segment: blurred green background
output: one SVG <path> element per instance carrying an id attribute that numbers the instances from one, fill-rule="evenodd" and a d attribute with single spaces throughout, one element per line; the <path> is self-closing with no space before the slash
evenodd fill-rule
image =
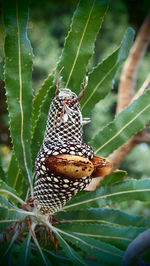
<path id="1" fill-rule="evenodd" d="M 65 37 L 70 27 L 72 15 L 77 5 L 77 0 L 55 0 L 44 1 L 38 0 L 36 1 L 30 1 L 28 30 L 28 34 L 33 48 L 34 57 L 33 72 L 33 84 L 34 94 L 39 89 L 43 81 L 51 71 L 55 68 L 64 45 Z M 138 0 L 111 0 L 109 8 L 101 29 L 96 41 L 95 52 L 94 57 L 89 61 L 88 71 L 112 52 L 120 43 L 126 30 L 129 26 L 134 28 L 137 34 L 149 10 L 149 1 L 145 0 L 142 1 Z M 5 95 L 3 70 L 4 64 L 4 39 L 5 35 L 4 31 L 2 13 L 0 19 L 0 89 L 0 149 L 2 156 L 2 161 L 4 169 L 6 170 L 11 156 L 11 141 L 9 137 L 7 108 Z M 115 114 L 117 96 L 117 92 L 121 68 L 120 68 L 114 81 L 114 86 L 112 92 L 96 106 L 92 113 L 92 122 L 86 129 L 86 139 L 88 140 L 102 127 L 112 120 Z M 120 168 L 128 171 L 129 177 L 138 178 L 150 177 L 150 146 L 144 143 L 137 146 L 132 151 L 126 158 L 120 167 Z M 141 62 L 138 74 L 136 89 L 138 90 L 148 75 L 149 73 L 150 49 L 149 49 Z M 147 207 L 137 203 L 135 204 L 129 202 L 128 204 L 122 204 L 121 208 L 125 209 L 129 212 L 137 214 L 145 214 L 150 215 Z"/>

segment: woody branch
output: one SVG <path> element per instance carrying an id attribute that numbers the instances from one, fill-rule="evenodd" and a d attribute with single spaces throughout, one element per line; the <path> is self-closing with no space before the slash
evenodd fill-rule
<path id="1" fill-rule="evenodd" d="M 121 76 L 118 91 L 118 101 L 116 111 L 118 113 L 128 106 L 131 102 L 137 98 L 149 87 L 150 83 L 150 74 L 142 86 L 136 94 L 134 93 L 136 85 L 137 76 L 139 65 L 147 50 L 147 48 L 150 42 L 150 13 L 149 13 L 142 25 L 140 30 L 132 47 L 129 55 L 124 65 Z M 118 168 L 127 155 L 137 144 L 141 142 L 145 142 L 150 143 L 150 136 L 144 131 L 140 132 L 133 137 L 125 144 L 119 148 L 112 154 L 107 158 L 111 161 L 114 170 Z M 94 190 L 102 179 L 102 176 L 97 178 L 93 179 L 87 190 Z"/>
<path id="2" fill-rule="evenodd" d="M 137 93 L 135 95 L 135 91 L 138 69 L 141 61 L 145 54 L 147 50 L 147 48 L 150 42 L 150 13 L 149 13 L 144 22 L 141 28 L 133 45 L 128 58 L 125 63 L 121 76 L 118 92 L 118 101 L 117 106 L 116 113 L 118 113 L 128 106 L 131 102 L 137 98 L 147 89 L 150 84 L 150 74 Z M 150 143 L 150 136 L 143 130 L 144 131 L 140 132 L 133 137 L 125 144 L 118 149 L 111 155 L 110 154 L 109 158 L 113 165 L 113 169 L 114 169 L 118 168 L 121 163 L 129 152 L 140 142 L 145 142 Z"/>

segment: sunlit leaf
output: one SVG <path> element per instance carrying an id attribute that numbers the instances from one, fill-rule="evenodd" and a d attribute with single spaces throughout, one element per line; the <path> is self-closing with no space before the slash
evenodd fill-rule
<path id="1" fill-rule="evenodd" d="M 112 184 L 111 186 L 100 186 L 97 190 L 90 192 L 85 193 L 81 196 L 72 198 L 66 205 L 63 209 L 66 210 L 66 209 L 70 210 L 75 209 L 79 209 L 95 207 L 103 207 L 107 205 L 111 205 L 117 202 L 117 203 L 131 199 L 142 201 L 150 201 L 150 180 L 148 179 L 134 180 L 136 179 L 131 179 L 121 182 Z"/>
<path id="2" fill-rule="evenodd" d="M 129 140 L 130 137 L 134 135 L 148 124 L 150 120 L 150 90 L 148 90 L 136 100 L 124 110 L 118 114 L 114 120 L 109 124 L 101 130 L 99 132 L 90 142 L 90 144 L 93 148 L 94 149 L 96 154 L 99 154 L 106 157 L 116 149 L 120 146 L 122 145 Z"/>
<path id="3" fill-rule="evenodd" d="M 127 58 L 130 49 L 133 42 L 134 34 L 133 28 L 129 28 L 126 33 L 122 42 L 119 48 L 108 57 L 104 60 L 89 74 L 88 85 L 83 97 L 81 101 L 82 109 L 82 114 L 85 116 L 89 116 L 89 115 L 96 104 L 97 103 L 105 97 L 109 92 L 113 86 L 113 80 L 116 72 L 121 63 Z"/>
<path id="4" fill-rule="evenodd" d="M 15 153 L 17 159 L 20 167 L 24 176 L 29 179 L 30 187 L 32 182 L 31 163 L 31 151 L 30 147 L 31 135 L 31 124 L 32 102 L 33 95 L 32 94 L 32 84 L 31 80 L 32 76 L 32 49 L 29 40 L 27 36 L 27 16 L 28 10 L 26 1 L 11 1 L 7 0 L 3 2 L 3 8 L 5 28 L 6 33 L 5 46 L 5 79 L 7 100 L 9 115 L 10 131 Z"/>
<path id="5" fill-rule="evenodd" d="M 114 172 L 113 172 L 109 175 L 104 177 L 102 181 L 100 182 L 100 186 L 110 185 L 112 184 L 120 181 L 124 179 L 123 178 L 127 175 L 127 172 L 126 171 L 118 170 Z"/>
<path id="6" fill-rule="evenodd" d="M 73 19 L 70 30 L 65 42 L 65 45 L 60 61 L 56 70 L 56 74 L 64 67 L 62 74 L 64 83 L 64 87 L 72 89 L 75 92 L 79 92 L 82 82 L 85 76 L 86 71 L 86 67 L 90 58 L 94 52 L 94 43 L 100 27 L 105 15 L 109 1 L 105 0 L 105 1 L 101 0 L 87 1 L 81 0 L 74 14 Z"/>

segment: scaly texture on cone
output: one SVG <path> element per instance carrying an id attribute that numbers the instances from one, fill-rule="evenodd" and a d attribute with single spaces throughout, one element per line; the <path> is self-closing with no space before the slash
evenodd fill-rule
<path id="1" fill-rule="evenodd" d="M 51 104 L 48 117 L 44 139 L 39 152 L 38 152 L 35 163 L 35 173 L 34 196 L 34 203 L 42 213 L 48 213 L 52 214 L 56 212 L 64 206 L 68 200 L 70 200 L 74 195 L 88 186 L 93 177 L 102 176 L 109 174 L 112 167 L 110 162 L 106 159 L 102 157 L 94 156 L 93 149 L 82 140 L 82 127 L 84 123 L 82 116 L 78 99 L 75 93 L 72 92 L 68 89 L 64 88 L 54 99 Z"/>
<path id="2" fill-rule="evenodd" d="M 70 174 L 70 177 L 65 177 L 64 175 L 58 174 L 52 171 L 47 163 L 47 159 L 51 156 L 56 156 L 62 154 L 74 155 L 82 157 L 91 160 L 94 154 L 93 150 L 90 146 L 83 142 L 82 137 L 82 124 L 83 122 L 81 113 L 80 106 L 78 99 L 75 93 L 71 92 L 71 90 L 64 88 L 60 92 L 53 100 L 50 107 L 46 128 L 44 139 L 39 152 L 38 152 L 35 163 L 35 172 L 34 195 L 34 203 L 40 211 L 44 213 L 48 213 L 52 214 L 62 208 L 66 203 L 69 200 L 77 193 L 87 187 L 92 179 L 91 174 L 80 178 L 73 178 Z"/>

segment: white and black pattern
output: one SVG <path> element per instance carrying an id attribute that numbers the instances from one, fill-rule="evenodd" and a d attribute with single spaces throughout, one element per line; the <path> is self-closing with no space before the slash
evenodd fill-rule
<path id="1" fill-rule="evenodd" d="M 51 104 L 48 117 L 44 139 L 41 147 L 36 159 L 35 164 L 35 176 L 34 193 L 34 197 L 35 203 L 38 207 L 43 213 L 53 213 L 57 211 L 63 207 L 66 203 L 69 200 L 78 192 L 82 190 L 88 186 L 91 180 L 90 176 L 82 178 L 64 178 L 63 176 L 59 176 L 50 171 L 50 169 L 46 166 L 45 161 L 46 158 L 54 155 L 63 154 L 68 154 L 81 156 L 89 159 L 93 158 L 94 153 L 91 147 L 83 142 L 82 137 L 82 126 L 83 122 L 79 103 L 76 94 L 65 88 L 55 97 Z"/>

